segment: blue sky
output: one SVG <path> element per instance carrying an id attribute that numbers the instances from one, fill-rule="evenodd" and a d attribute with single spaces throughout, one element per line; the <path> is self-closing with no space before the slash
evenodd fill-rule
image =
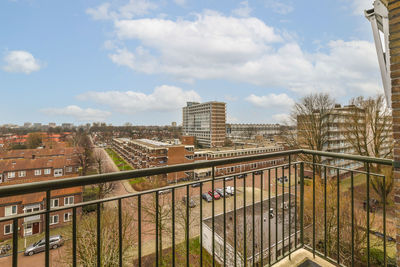
<path id="1" fill-rule="evenodd" d="M 363 16 L 363 10 L 371 7 L 373 0 L 250 0 L 246 1 L 142 0 L 120 0 L 100 1 L 88 0 L 66 1 L 38 0 L 2 0 L 0 4 L 0 87 L 1 94 L 0 124 L 31 122 L 73 122 L 77 124 L 96 121 L 104 121 L 117 125 L 130 122 L 136 125 L 170 124 L 173 120 L 181 124 L 181 109 L 186 101 L 207 101 L 214 100 L 227 102 L 228 122 L 274 123 L 286 119 L 294 102 L 310 92 L 328 92 L 344 105 L 351 97 L 361 95 L 368 96 L 383 92 L 370 24 Z"/>

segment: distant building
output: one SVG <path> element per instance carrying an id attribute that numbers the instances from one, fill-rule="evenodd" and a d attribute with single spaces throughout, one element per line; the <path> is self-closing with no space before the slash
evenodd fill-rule
<path id="1" fill-rule="evenodd" d="M 194 145 L 189 145 L 173 144 L 145 139 L 114 138 L 112 143 L 113 149 L 135 168 L 139 169 L 180 164 L 194 162 Z M 193 178 L 193 171 L 182 171 L 173 173 L 163 174 L 166 181 L 170 183 L 182 180 L 189 180 Z"/>
<path id="2" fill-rule="evenodd" d="M 177 123 L 176 122 L 172 122 L 171 125 L 172 127 L 176 127 L 177 125 Z"/>
<path id="3" fill-rule="evenodd" d="M 57 126 L 56 123 L 53 122 L 48 124 L 49 128 L 55 128 Z"/>
<path id="4" fill-rule="evenodd" d="M 37 129 L 42 127 L 42 123 L 35 123 L 34 122 L 33 127 Z"/>
<path id="5" fill-rule="evenodd" d="M 211 102 L 202 103 L 194 102 L 187 102 L 187 106 L 183 108 L 183 135 L 195 136 L 198 144 L 207 147 L 221 147 L 224 145 L 226 134 L 226 103 L 213 101 Z"/>
<path id="6" fill-rule="evenodd" d="M 63 123 L 62 122 L 61 127 L 65 129 L 69 129 L 73 128 L 73 124 L 71 123 Z"/>
<path id="7" fill-rule="evenodd" d="M 24 128 L 28 128 L 32 127 L 32 123 L 30 122 L 25 122 L 24 124 Z"/>
<path id="8" fill-rule="evenodd" d="M 279 135 L 281 130 L 281 125 L 277 124 L 227 124 L 226 127 L 226 131 L 227 137 L 233 138 L 237 139 L 246 138 L 250 139 L 255 137 L 258 136 L 270 137 L 275 135 Z"/>

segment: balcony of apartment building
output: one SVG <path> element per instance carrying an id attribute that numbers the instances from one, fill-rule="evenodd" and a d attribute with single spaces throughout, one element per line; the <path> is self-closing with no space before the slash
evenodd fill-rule
<path id="1" fill-rule="evenodd" d="M 81 249 L 89 250 L 93 266 L 154 266 L 223 266 L 298 266 L 306 261 L 318 264 L 301 266 L 383 266 L 393 263 L 395 247 L 393 240 L 393 225 L 394 221 L 393 208 L 388 205 L 384 195 L 379 204 L 371 200 L 377 198 L 371 186 L 372 181 L 379 180 L 384 186 L 389 180 L 384 174 L 374 172 L 376 165 L 391 168 L 393 160 L 299 149 L 222 159 L 81 177 L 54 181 L 48 181 L 0 187 L 0 196 L 7 197 L 45 191 L 49 200 L 53 190 L 111 182 L 119 182 L 125 179 L 160 176 L 180 172 L 191 173 L 195 170 L 209 168 L 211 176 L 198 180 L 150 190 L 131 193 L 120 193 L 106 198 L 60 207 L 46 209 L 0 218 L 0 223 L 9 223 L 17 230 L 20 222 L 35 216 L 43 216 L 43 230 L 47 241 L 44 254 L 46 266 L 57 266 L 57 252 L 72 266 L 87 266 Z M 72 210 L 68 239 L 63 250 L 51 250 L 49 241 L 55 230 L 50 227 L 52 213 Z M 267 161 L 282 157 L 288 160 L 282 164 L 253 169 L 224 176 L 216 176 L 216 169 L 231 164 L 251 164 L 255 161 L 263 160 Z M 340 175 L 344 168 L 317 162 L 322 157 L 332 160 L 350 160 L 367 167 L 362 170 L 346 170 L 351 174 L 346 181 Z M 13 266 L 17 266 L 21 244 L 18 230 L 11 234 L 13 247 L 11 254 Z M 224 197 L 203 200 L 202 194 L 223 188 L 220 192 Z M 89 239 L 84 241 L 81 234 L 85 229 L 86 215 L 91 218 Z M 79 210 L 89 205 L 97 207 L 93 213 L 80 213 Z M 149 209 L 153 202 L 155 209 Z M 327 175 L 333 171 L 336 175 Z M 306 176 L 306 171 L 312 174 Z"/>

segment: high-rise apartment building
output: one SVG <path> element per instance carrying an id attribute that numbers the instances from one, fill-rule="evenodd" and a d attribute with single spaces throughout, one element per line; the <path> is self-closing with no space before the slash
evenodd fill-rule
<path id="1" fill-rule="evenodd" d="M 363 126 L 365 122 L 365 112 L 353 105 L 342 106 L 338 104 L 328 113 L 323 115 L 321 129 L 321 133 L 322 151 L 349 154 L 360 154 L 359 151 L 356 151 L 353 144 L 358 143 L 355 139 L 356 137 L 353 132 L 358 127 L 349 127 L 349 124 L 358 123 L 360 131 L 364 131 Z M 316 113 L 311 116 L 297 116 L 297 136 L 299 144 L 304 144 L 303 147 L 307 147 L 307 140 L 308 136 L 306 132 L 311 126 L 313 120 L 318 121 L 320 114 Z M 343 168 L 340 172 L 341 174 L 345 174 L 348 172 L 344 169 L 351 169 L 355 170 L 363 167 L 363 163 L 340 158 L 328 158 L 322 157 L 322 164 Z M 387 140 L 380 149 L 380 157 L 385 157 L 391 150 L 390 148 L 392 140 L 392 129 L 384 128 L 381 136 Z M 360 132 L 360 136 L 369 140 L 373 137 L 370 129 L 365 129 L 365 133 Z M 336 169 L 327 169 L 328 174 L 332 175 L 336 175 Z M 356 123 L 353 116 L 357 112 L 358 121 Z"/>
<path id="2" fill-rule="evenodd" d="M 202 103 L 194 102 L 187 102 L 187 106 L 183 108 L 183 135 L 195 136 L 198 144 L 207 147 L 220 147 L 224 145 L 226 134 L 226 103 L 222 102 L 211 101 L 211 102 Z"/>

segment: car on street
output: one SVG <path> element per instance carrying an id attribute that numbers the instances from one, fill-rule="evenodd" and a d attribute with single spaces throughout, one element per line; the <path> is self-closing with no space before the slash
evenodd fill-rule
<path id="1" fill-rule="evenodd" d="M 215 190 L 221 197 L 225 197 L 225 193 L 223 188 L 219 188 Z"/>
<path id="2" fill-rule="evenodd" d="M 255 171 L 254 174 L 256 175 L 260 175 L 264 172 L 260 170 L 261 171 Z"/>
<path id="3" fill-rule="evenodd" d="M 225 180 L 226 181 L 234 180 L 233 179 L 233 177 L 231 175 L 230 177 L 226 177 Z"/>
<path id="4" fill-rule="evenodd" d="M 210 202 L 212 201 L 212 197 L 207 193 L 203 193 L 202 196 L 202 197 L 205 201 Z"/>
<path id="5" fill-rule="evenodd" d="M 190 186 L 194 188 L 196 187 L 200 187 L 201 185 L 201 183 L 195 183 Z"/>
<path id="6" fill-rule="evenodd" d="M 189 207 L 192 208 L 196 207 L 197 205 L 195 201 L 191 198 L 189 200 Z M 186 196 L 183 196 L 182 198 L 182 202 L 186 205 L 187 201 Z"/>
<path id="7" fill-rule="evenodd" d="M 46 243 L 45 239 L 42 239 L 27 247 L 24 253 L 25 256 L 31 256 L 34 254 L 45 251 L 45 247 L 46 247 L 45 243 Z M 64 244 L 64 240 L 61 235 L 58 235 L 54 236 L 50 236 L 49 242 L 49 246 L 51 249 L 55 249 L 63 245 Z"/>
<path id="8" fill-rule="evenodd" d="M 214 199 L 217 199 L 215 200 L 220 199 L 220 195 L 214 190 L 214 192 L 209 191 L 208 194 L 212 197 L 214 197 Z"/>
<path id="9" fill-rule="evenodd" d="M 158 194 L 162 195 L 163 194 L 167 194 L 173 191 L 171 190 L 173 189 L 164 189 L 166 190 L 162 190 L 158 191 Z"/>
<path id="10" fill-rule="evenodd" d="M 233 195 L 235 194 L 235 190 L 233 186 L 227 186 L 225 190 L 226 194 Z"/>
<path id="11" fill-rule="evenodd" d="M 248 176 L 246 175 L 248 174 L 242 174 L 237 176 L 238 179 L 242 179 Z"/>

